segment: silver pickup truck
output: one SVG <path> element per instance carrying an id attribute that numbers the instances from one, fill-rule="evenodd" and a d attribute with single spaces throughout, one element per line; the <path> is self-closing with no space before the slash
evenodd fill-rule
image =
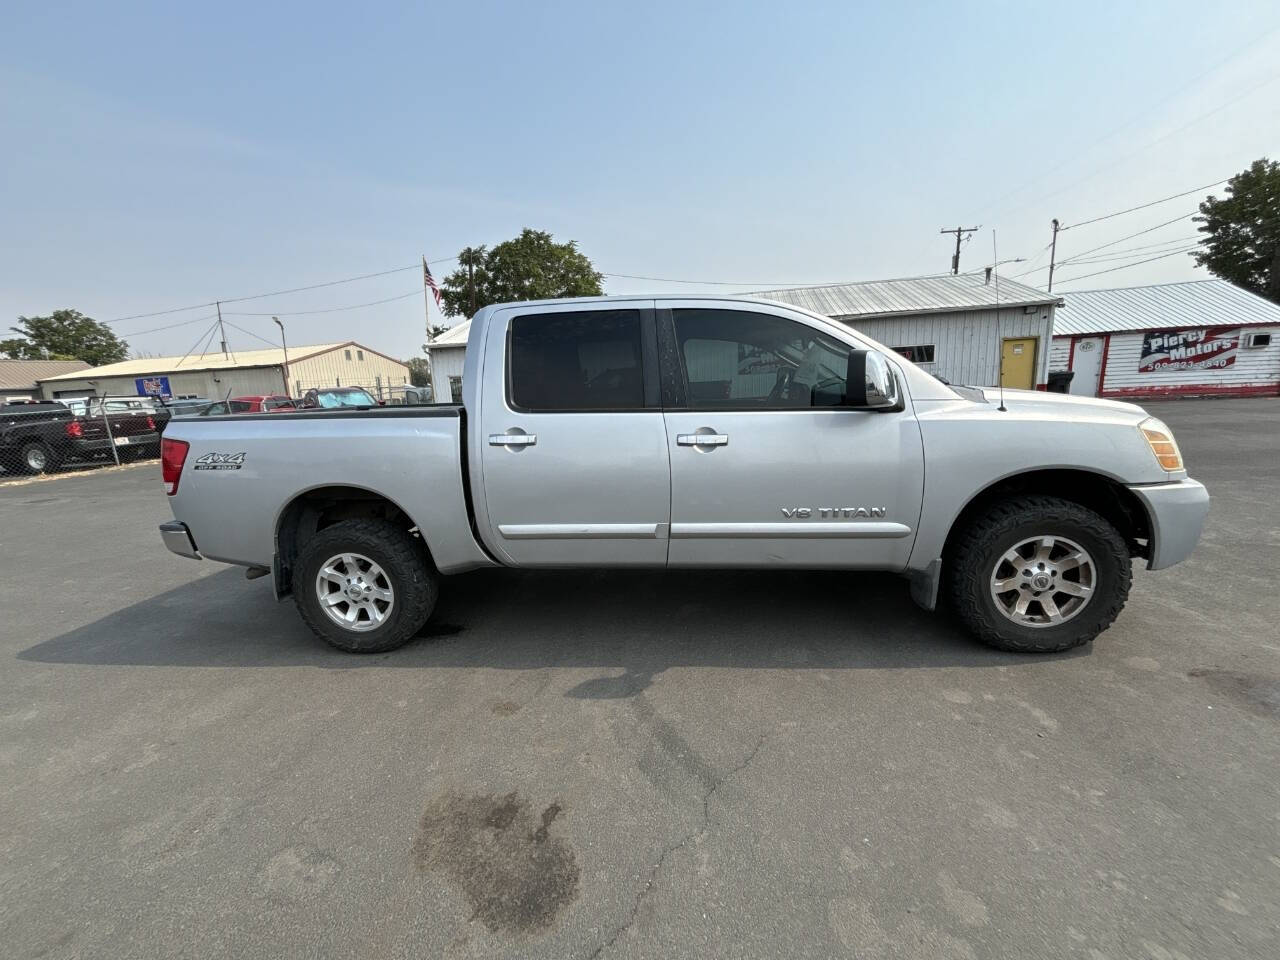
<path id="1" fill-rule="evenodd" d="M 160 527 L 165 544 L 176 554 L 248 566 L 250 576 L 272 575 L 277 597 L 293 595 L 303 618 L 323 640 L 351 653 L 389 650 L 415 637 L 431 614 L 446 575 L 488 566 L 792 568 L 894 571 L 907 577 L 914 601 L 932 610 L 940 596 L 978 639 L 1004 650 L 1050 653 L 1090 641 L 1117 618 L 1130 590 L 1132 557 L 1157 570 L 1184 560 L 1197 542 L 1209 506 L 1206 489 L 1188 476 L 1170 429 L 1135 405 L 1043 393 L 949 386 L 838 321 L 776 303 L 743 299 L 675 297 L 574 299 L 488 306 L 474 316 L 466 352 L 462 405 L 327 410 L 174 420 L 163 437 L 163 477 L 175 520 Z"/>

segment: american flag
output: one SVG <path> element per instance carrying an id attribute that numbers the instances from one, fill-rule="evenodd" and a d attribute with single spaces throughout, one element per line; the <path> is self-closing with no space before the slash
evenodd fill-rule
<path id="1" fill-rule="evenodd" d="M 431 273 L 424 256 L 423 261 L 424 285 L 430 290 L 439 309 L 443 310 L 441 293 L 435 279 Z"/>

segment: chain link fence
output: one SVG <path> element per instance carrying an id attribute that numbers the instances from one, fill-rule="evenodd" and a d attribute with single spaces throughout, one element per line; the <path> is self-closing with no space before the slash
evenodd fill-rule
<path id="1" fill-rule="evenodd" d="M 431 388 L 415 386 L 406 382 L 390 382 L 382 377 L 364 378 L 343 378 L 323 380 L 297 380 L 293 382 L 294 396 L 300 400 L 305 398 L 310 391 L 327 391 L 357 389 L 363 389 L 375 402 L 386 405 L 415 405 L 431 403 Z"/>
<path id="2" fill-rule="evenodd" d="M 131 395 L 32 401 L 0 401 L 0 483 L 15 478 L 68 470 L 116 465 L 159 456 L 160 438 L 167 423 L 174 417 L 228 412 L 227 403 L 207 400 L 162 402 L 154 398 Z M 376 376 L 370 380 L 296 381 L 294 397 L 301 402 L 310 391 L 347 391 L 353 388 L 364 390 L 375 403 L 386 405 L 421 405 L 433 403 L 431 389 L 404 383 L 388 383 Z M 326 401 L 322 406 L 343 404 Z"/>
<path id="3" fill-rule="evenodd" d="M 0 481 L 65 470 L 117 465 L 142 459 L 158 457 L 162 432 L 172 414 L 170 410 L 151 398 L 134 396 L 104 396 L 50 401 L 6 402 L 0 405 Z"/>

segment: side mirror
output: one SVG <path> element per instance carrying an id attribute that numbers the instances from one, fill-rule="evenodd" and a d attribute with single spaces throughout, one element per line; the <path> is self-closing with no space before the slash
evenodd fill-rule
<path id="1" fill-rule="evenodd" d="M 898 381 L 886 359 L 878 352 L 866 350 L 852 350 L 849 355 L 847 368 L 845 405 L 872 410 L 887 411 L 902 410 L 903 404 Z"/>

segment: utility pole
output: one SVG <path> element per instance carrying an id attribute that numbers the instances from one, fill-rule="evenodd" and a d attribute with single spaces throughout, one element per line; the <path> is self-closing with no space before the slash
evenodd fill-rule
<path id="1" fill-rule="evenodd" d="M 952 274 L 957 276 L 959 265 L 962 238 L 964 235 L 971 234 L 977 231 L 981 227 L 969 228 L 958 227 L 953 229 L 941 229 L 939 234 L 955 234 L 956 240 L 955 251 L 952 260 Z"/>
<path id="2" fill-rule="evenodd" d="M 274 316 L 272 318 L 275 324 L 280 328 L 283 353 L 282 378 L 284 386 L 284 396 L 292 396 L 289 383 L 287 345 L 284 326 L 278 317 Z"/>
<path id="3" fill-rule="evenodd" d="M 220 301 L 216 301 L 216 304 L 221 348 L 224 355 L 224 359 L 229 359 L 227 348 L 227 342 L 220 307 Z"/>
<path id="4" fill-rule="evenodd" d="M 474 317 L 476 312 L 476 296 L 473 276 L 474 256 L 469 257 L 467 265 L 468 271 L 468 285 L 470 293 L 471 317 Z"/>
<path id="5" fill-rule="evenodd" d="M 1052 221 L 1051 256 L 1049 268 L 1047 292 L 1051 292 L 1052 288 L 1056 256 L 1056 240 L 1060 229 L 1059 220 L 1055 217 Z"/>

